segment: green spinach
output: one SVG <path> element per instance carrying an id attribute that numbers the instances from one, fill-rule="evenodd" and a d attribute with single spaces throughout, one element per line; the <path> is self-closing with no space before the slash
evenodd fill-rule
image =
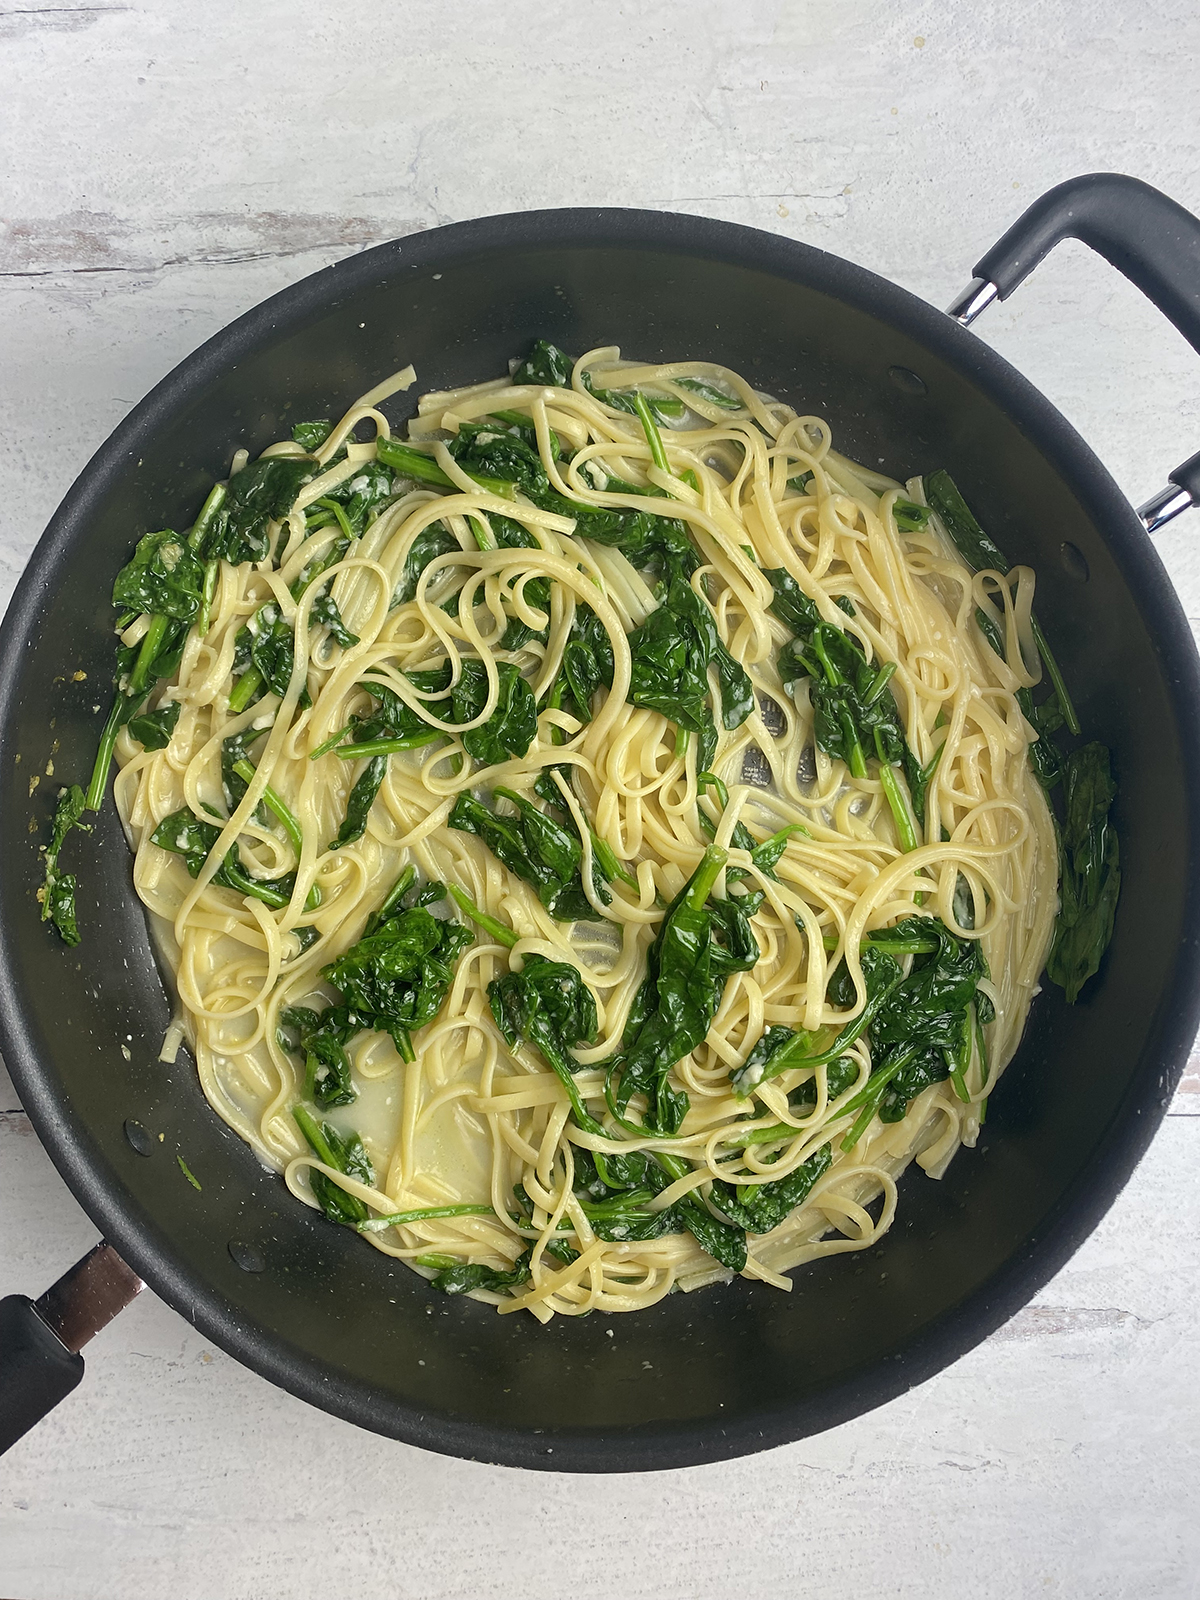
<path id="1" fill-rule="evenodd" d="M 597 916 L 584 892 L 581 878 L 582 846 L 578 836 L 522 796 L 507 788 L 497 788 L 492 796 L 507 799 L 516 809 L 516 815 L 499 815 L 465 792 L 458 795 L 448 819 L 449 827 L 479 836 L 498 860 L 535 889 L 542 904 L 559 921 L 594 920 Z M 610 903 L 612 898 L 601 876 L 596 888 L 604 904 Z"/>
<path id="2" fill-rule="evenodd" d="M 1047 968 L 1048 976 L 1065 990 L 1067 1001 L 1074 1004 L 1084 983 L 1094 974 L 1111 939 L 1120 884 L 1119 845 L 1109 814 L 1116 794 L 1108 749 L 1093 742 L 1071 753 L 1064 762 L 1065 820 L 1060 833 L 1061 906 Z"/>
<path id="3" fill-rule="evenodd" d="M 761 953 L 748 922 L 762 897 L 744 896 L 742 900 L 709 900 L 714 883 L 727 859 L 726 851 L 710 844 L 690 878 L 668 908 L 647 957 L 647 973 L 628 1017 L 620 1051 L 607 1065 L 609 1086 L 615 1085 L 614 1114 L 623 1118 L 634 1093 L 646 1097 L 645 1127 L 653 1133 L 676 1135 L 690 1104 L 686 1092 L 672 1088 L 667 1077 L 674 1066 L 703 1042 L 719 1007 L 727 981 L 734 972 L 751 970 Z"/>
<path id="4" fill-rule="evenodd" d="M 536 1047 L 567 1090 L 577 1125 L 590 1132 L 602 1133 L 601 1125 L 588 1113 L 573 1076 L 579 1065 L 569 1051 L 577 1045 L 595 1043 L 598 1021 L 594 996 L 574 964 L 554 961 L 533 952 L 525 956 L 521 971 L 512 971 L 488 984 L 488 995 L 493 1017 L 509 1049 L 516 1049 L 521 1039 Z"/>
<path id="5" fill-rule="evenodd" d="M 65 944 L 73 947 L 80 942 L 75 899 L 78 883 L 74 874 L 58 872 L 59 856 L 68 835 L 75 828 L 91 833 L 91 825 L 83 823 L 81 819 L 86 806 L 86 797 L 80 785 L 72 785 L 61 790 L 52 825 L 51 838 L 44 851 L 45 868 L 43 885 L 39 897 L 41 905 L 41 921 L 51 921 Z"/>
<path id="6" fill-rule="evenodd" d="M 924 802 L 934 763 L 924 771 L 906 742 L 895 697 L 889 686 L 896 665 L 869 663 L 859 643 L 847 631 L 823 620 L 815 604 L 785 569 L 767 569 L 766 574 L 776 595 L 769 609 L 797 636 L 780 651 L 779 672 L 786 687 L 803 676 L 809 678 L 815 742 L 828 756 L 843 760 L 854 777 L 866 777 L 869 758 L 877 759 L 880 779 L 903 851 L 915 849 L 918 842 L 912 818 L 895 769 L 900 767 L 907 779 L 914 812 L 920 802 L 919 820 L 924 822 Z"/>
<path id="7" fill-rule="evenodd" d="M 317 1121 L 303 1104 L 293 1109 L 293 1116 L 311 1149 L 325 1165 L 368 1186 L 374 1186 L 375 1173 L 360 1136 L 356 1131 L 342 1133 L 330 1123 Z M 331 1221 L 353 1227 L 369 1218 L 369 1210 L 364 1202 L 343 1189 L 315 1167 L 308 1175 L 312 1192 L 325 1216 Z"/>

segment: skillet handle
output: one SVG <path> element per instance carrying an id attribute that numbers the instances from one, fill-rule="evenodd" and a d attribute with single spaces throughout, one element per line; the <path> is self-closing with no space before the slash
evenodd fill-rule
<path id="1" fill-rule="evenodd" d="M 125 1308 L 142 1289 L 144 1284 L 107 1242 L 100 1242 L 35 1302 L 19 1294 L 0 1299 L 0 1455 L 6 1451 L 75 1389 L 83 1377 L 84 1363 L 78 1350 Z"/>
<path id="2" fill-rule="evenodd" d="M 1200 220 L 1161 192 L 1134 177 L 1101 172 L 1062 182 L 1035 201 L 975 266 L 973 284 L 947 310 L 966 327 L 994 299 L 1006 299 L 1061 240 L 1073 237 L 1090 246 L 1140 289 L 1158 307 L 1190 344 L 1200 353 Z M 1191 505 L 1200 504 L 1200 457 L 1198 453 L 1169 474 L 1169 484 L 1137 512 L 1151 532 Z"/>
<path id="3" fill-rule="evenodd" d="M 82 1379 L 85 1363 L 79 1354 L 68 1350 L 39 1316 L 31 1299 L 13 1294 L 0 1300 L 0 1454 L 4 1453 L 74 1389 Z"/>

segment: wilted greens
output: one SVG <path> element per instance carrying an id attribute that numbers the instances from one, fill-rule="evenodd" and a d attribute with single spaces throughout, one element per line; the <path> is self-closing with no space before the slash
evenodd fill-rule
<path id="1" fill-rule="evenodd" d="M 770 608 L 796 636 L 780 653 L 779 670 L 785 687 L 801 678 L 808 678 L 816 744 L 828 755 L 844 761 L 854 777 L 867 777 L 869 760 L 877 761 L 879 775 L 903 850 L 914 850 L 919 842 L 914 823 L 924 824 L 926 795 L 936 758 L 924 769 L 906 742 L 890 681 L 896 666 L 869 662 L 861 646 L 850 632 L 823 619 L 815 604 L 784 568 L 765 572 L 776 594 Z M 897 769 L 907 778 L 908 796 L 903 791 Z"/>
<path id="2" fill-rule="evenodd" d="M 597 916 L 584 892 L 581 874 L 583 850 L 577 834 L 515 791 L 501 787 L 493 791 L 493 802 L 498 797 L 509 802 L 516 812 L 501 815 L 466 793 L 458 794 L 448 819 L 448 827 L 477 835 L 509 870 L 533 886 L 542 904 L 558 920 L 570 922 Z M 612 901 L 606 883 L 600 878 L 596 890 L 605 904 Z"/>
<path id="3" fill-rule="evenodd" d="M 595 1043 L 598 1023 L 595 1000 L 576 966 L 531 953 L 525 956 L 522 969 L 508 973 L 488 985 L 488 995 L 494 1019 L 511 1050 L 523 1041 L 535 1046 L 565 1087 L 578 1125 L 589 1132 L 602 1132 L 600 1124 L 588 1113 L 573 1077 L 579 1066 L 570 1052 L 576 1046 Z"/>
<path id="4" fill-rule="evenodd" d="M 977 985 L 989 976 L 980 941 L 954 935 L 937 917 L 913 916 L 873 934 L 859 951 L 867 1002 L 855 1019 L 823 1037 L 775 1026 L 731 1076 L 734 1092 L 743 1096 L 786 1071 L 827 1066 L 830 1102 L 846 1090 L 858 1074 L 844 1051 L 864 1034 L 870 1047 L 872 1068 L 868 1081 L 841 1110 L 857 1113 L 843 1146 L 850 1149 L 877 1113 L 884 1122 L 900 1121 L 912 1099 L 931 1084 L 951 1078 L 962 1100 L 969 1099 L 966 1077 L 976 1049 L 985 1084 L 988 1070 L 981 1029 L 995 1016 L 990 1000 Z M 857 995 L 846 964 L 841 962 L 829 981 L 826 998 L 841 1009 L 850 1009 Z M 815 1081 L 803 1084 L 795 1105 L 816 1104 Z M 905 976 L 899 957 L 912 955 L 911 967 Z"/>
<path id="5" fill-rule="evenodd" d="M 1111 939 L 1120 884 L 1119 844 L 1109 816 L 1116 793 L 1108 749 L 1093 742 L 1071 753 L 1064 762 L 1065 819 L 1060 832 L 1061 907 L 1046 971 L 1049 977 L 1064 989 L 1068 1001 L 1074 1003 L 1087 980 L 1094 974 Z"/>
<path id="6" fill-rule="evenodd" d="M 317 1121 L 304 1105 L 297 1105 L 293 1112 L 294 1118 L 314 1154 L 328 1167 L 366 1185 L 374 1185 L 374 1170 L 358 1132 L 342 1133 L 330 1123 Z M 309 1178 L 312 1192 L 325 1216 L 332 1221 L 353 1227 L 369 1218 L 369 1211 L 364 1202 L 339 1186 L 325 1174 L 310 1167 Z"/>
<path id="7" fill-rule="evenodd" d="M 1021 710 L 1039 737 L 1029 747 L 1029 762 L 1055 807 L 1054 793 L 1062 783 L 1064 800 L 1056 811 L 1060 861 L 1060 910 L 1046 970 L 1050 979 L 1064 989 L 1068 1002 L 1074 1004 L 1087 980 L 1096 973 L 1112 935 L 1120 885 L 1119 844 L 1109 813 L 1116 794 L 1109 749 L 1093 742 L 1064 755 L 1052 737 L 1065 727 L 1073 736 L 1081 733 L 1077 714 L 1056 661 L 1035 614 L 1032 620 L 1034 638 L 1050 683 L 1050 693 L 1036 704 L 1028 688 L 1017 691 Z M 991 568 L 1003 574 L 1011 569 L 1006 556 L 982 529 L 949 475 L 941 470 L 925 478 L 926 496 L 963 558 L 973 570 Z M 1004 641 L 992 616 L 978 608 L 975 619 L 987 643 L 999 659 L 1005 659 Z"/>
<path id="8" fill-rule="evenodd" d="M 602 1155 L 577 1146 L 573 1150 L 575 1174 L 574 1189 L 594 1234 L 614 1243 L 647 1240 L 670 1234 L 691 1233 L 701 1247 L 722 1264 L 738 1273 L 745 1268 L 747 1256 L 744 1226 L 737 1217 L 727 1221 L 713 1214 L 694 1190 L 670 1206 L 651 1210 L 649 1202 L 690 1171 L 688 1164 L 670 1156 L 636 1151 L 621 1155 Z"/>
<path id="9" fill-rule="evenodd" d="M 643 1118 L 646 1129 L 661 1134 L 677 1134 L 689 1105 L 688 1095 L 668 1082 L 671 1069 L 704 1041 L 731 974 L 752 969 L 761 954 L 748 920 L 762 902 L 757 894 L 723 900 L 709 897 L 727 857 L 725 850 L 710 844 L 693 873 L 666 912 L 647 957 L 647 973 L 627 1020 L 620 1051 L 607 1065 L 610 1103 L 615 1115 L 624 1118 L 634 1094 L 645 1096 L 646 1109 Z"/>
<path id="10" fill-rule="evenodd" d="M 92 826 L 81 821 L 87 799 L 79 785 L 71 785 L 61 791 L 53 822 L 50 840 L 44 851 L 44 882 L 40 895 L 42 921 L 51 921 L 66 944 L 72 947 L 80 942 L 75 899 L 78 886 L 75 874 L 59 872 L 59 856 L 68 835 L 74 827 L 90 833 Z"/>

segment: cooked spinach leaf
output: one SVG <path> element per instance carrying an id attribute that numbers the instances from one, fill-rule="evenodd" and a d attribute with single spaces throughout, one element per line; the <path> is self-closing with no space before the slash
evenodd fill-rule
<path id="1" fill-rule="evenodd" d="M 499 689 L 495 709 L 487 721 L 461 735 L 464 750 L 482 765 L 502 764 L 514 756 L 521 757 L 526 754 L 537 732 L 537 708 L 531 687 L 513 663 L 498 663 Z M 488 700 L 488 678 L 483 662 L 470 657 L 462 662 L 459 679 L 451 694 L 451 716 L 456 723 L 468 723 L 482 712 Z"/>
<path id="2" fill-rule="evenodd" d="M 388 1032 L 404 1060 L 413 1060 L 410 1035 L 433 1019 L 440 1009 L 453 978 L 454 969 L 463 950 L 473 941 L 473 935 L 461 923 L 436 919 L 420 904 L 393 914 L 323 970 L 330 983 L 339 991 L 357 1031 L 365 1027 Z"/>
<path id="3" fill-rule="evenodd" d="M 203 869 L 221 832 L 221 827 L 197 817 L 187 806 L 162 819 L 151 836 L 152 842 L 167 850 L 182 856 L 190 876 L 197 878 Z M 295 871 L 274 879 L 262 879 L 251 876 L 241 865 L 238 846 L 233 844 L 211 882 L 257 899 L 277 909 L 289 904 L 295 885 Z"/>
<path id="4" fill-rule="evenodd" d="M 253 703 L 265 692 L 271 692 L 282 698 L 287 692 L 295 665 L 295 635 L 293 625 L 285 620 L 277 603 L 271 601 L 260 607 L 235 639 L 233 670 L 237 680 L 229 695 L 229 711 L 236 715 Z M 303 687 L 297 702 L 301 709 L 312 704 L 307 687 Z"/>
<path id="5" fill-rule="evenodd" d="M 1074 1004 L 1084 983 L 1094 974 L 1111 939 L 1120 884 L 1119 845 L 1109 814 L 1116 794 L 1108 749 L 1093 742 L 1070 754 L 1064 762 L 1065 819 L 1060 836 L 1061 906 L 1046 974 L 1065 990 L 1067 1001 Z"/>
<path id="6" fill-rule="evenodd" d="M 989 974 L 980 941 L 956 937 L 937 917 L 913 916 L 877 933 L 859 951 L 868 1000 L 857 1018 L 844 1026 L 830 1043 L 801 1031 L 789 1037 L 774 1028 L 732 1076 L 735 1092 L 742 1096 L 785 1070 L 835 1063 L 854 1040 L 867 1032 L 873 1069 L 867 1082 L 842 1110 L 857 1113 L 842 1148 L 852 1148 L 877 1113 L 883 1122 L 901 1121 L 911 1101 L 930 1084 L 952 1077 L 961 1099 L 969 1099 L 965 1078 L 976 1043 L 983 1054 L 982 1026 L 994 1018 L 993 1007 L 977 984 Z M 847 1007 L 854 1003 L 855 989 L 844 962 L 830 977 L 828 995 L 836 1005 Z M 829 1094 L 831 1101 L 854 1081 L 856 1070 L 849 1060 L 829 1069 Z M 804 1084 L 797 1104 L 816 1104 L 815 1082 Z M 907 976 L 894 957 L 910 953 L 913 959 Z"/>
<path id="7" fill-rule="evenodd" d="M 736 1186 L 717 1179 L 712 1183 L 710 1199 L 717 1210 L 751 1234 L 763 1235 L 777 1227 L 806 1200 L 814 1184 L 830 1166 L 832 1159 L 831 1147 L 827 1143 L 782 1179 Z"/>
<path id="8" fill-rule="evenodd" d="M 369 714 L 353 716 L 350 723 L 311 754 L 314 759 L 333 749 L 342 760 L 366 758 L 366 763 L 351 791 L 343 824 L 328 848 L 333 849 L 355 842 L 365 830 L 369 814 L 387 770 L 387 758 L 394 752 L 418 748 L 445 736 L 440 729 L 431 726 L 392 689 L 371 679 L 362 679 L 360 684 L 377 702 Z M 435 692 L 449 686 L 449 668 L 405 674 L 421 692 Z"/>
<path id="9" fill-rule="evenodd" d="M 118 575 L 113 587 L 112 602 L 117 609 L 171 617 L 183 622 L 192 622 L 200 608 L 204 582 L 204 565 L 183 537 L 168 529 L 145 535 L 139 542 L 132 558 Z"/>
<path id="10" fill-rule="evenodd" d="M 80 941 L 75 900 L 78 884 L 74 874 L 58 872 L 58 859 L 66 839 L 73 828 L 91 833 L 91 825 L 80 821 L 86 806 L 86 797 L 80 785 L 72 785 L 61 790 L 52 825 L 50 840 L 44 851 L 45 864 L 44 883 L 40 893 L 41 921 L 51 921 L 65 944 L 75 947 Z"/>
<path id="11" fill-rule="evenodd" d="M 348 649 L 360 643 L 359 637 L 349 631 L 345 624 L 337 603 L 328 592 L 316 597 L 311 604 L 309 613 L 311 622 L 328 627 L 332 636 L 341 648 Z"/>
<path id="12" fill-rule="evenodd" d="M 928 524 L 932 509 L 930 506 L 923 506 L 898 496 L 892 506 L 892 512 L 898 531 L 905 532 L 922 531 Z"/>
<path id="13" fill-rule="evenodd" d="M 983 530 L 947 472 L 939 470 L 925 477 L 925 491 L 929 506 L 937 513 L 952 541 L 971 570 L 992 569 L 1006 575 L 1011 565 L 1003 553 Z M 1059 711 L 1070 732 L 1077 737 L 1081 731 L 1076 711 L 1059 668 L 1035 614 L 1031 620 L 1035 641 L 1050 680 Z"/>
<path id="14" fill-rule="evenodd" d="M 592 507 L 560 495 L 552 486 L 538 451 L 512 433 L 488 424 L 464 424 L 448 447 L 461 467 L 478 480 L 484 476 L 507 481 L 509 486 L 541 509 L 576 519 L 575 534 L 618 548 L 638 570 L 677 571 L 689 574 L 699 565 L 699 557 L 683 522 L 649 513 Z"/>
<path id="15" fill-rule="evenodd" d="M 340 1002 L 319 1011 L 303 1006 L 286 1008 L 281 1014 L 276 1036 L 281 1049 L 305 1056 L 306 1096 L 324 1108 L 351 1103 L 357 1095 L 345 1046 L 364 1029 L 389 1033 L 404 1061 L 413 1060 L 411 1034 L 434 1018 L 445 1000 L 459 956 L 474 938 L 460 923 L 434 919 L 424 907 L 445 895 L 445 885 L 431 882 L 413 894 L 414 871 L 405 872 L 368 923 L 364 937 L 324 970 L 324 975 L 340 994 Z"/>
<path id="16" fill-rule="evenodd" d="M 522 968 L 492 981 L 487 988 L 494 1021 L 510 1049 L 516 1049 L 521 1039 L 536 1047 L 566 1088 L 577 1124 L 589 1132 L 602 1133 L 601 1125 L 588 1113 L 573 1076 L 579 1065 L 569 1053 L 573 1046 L 595 1043 L 598 1025 L 595 1000 L 578 969 L 571 963 L 552 961 L 534 952 L 525 956 Z"/>
<path id="17" fill-rule="evenodd" d="M 1093 742 L 1064 757 L 1052 737 L 1065 725 L 1072 735 L 1081 732 L 1077 715 L 1059 668 L 1035 615 L 1032 620 L 1035 641 L 1051 683 L 1051 695 L 1036 705 L 1028 688 L 1016 692 L 1022 712 L 1039 737 L 1029 746 L 1030 766 L 1048 794 L 1063 782 L 1065 820 L 1060 824 L 1060 909 L 1046 971 L 1052 981 L 1064 988 L 1069 1003 L 1074 1003 L 1084 985 L 1095 973 L 1111 938 L 1120 886 L 1119 845 L 1109 814 L 1116 791 L 1108 749 Z M 1009 561 L 982 529 L 948 474 L 941 470 L 926 478 L 926 495 L 965 561 L 975 570 L 988 566 L 1002 573 L 1009 572 Z M 976 610 L 976 622 L 995 655 L 1006 660 L 1003 640 L 994 619 L 983 609 Z"/>
<path id="18" fill-rule="evenodd" d="M 902 850 L 916 849 L 918 841 L 909 807 L 894 768 L 900 767 L 907 779 L 914 810 L 919 797 L 923 804 L 933 766 L 924 771 L 905 740 L 895 697 L 888 686 L 896 665 L 869 663 L 860 645 L 849 632 L 826 621 L 786 568 L 765 570 L 776 594 L 770 608 L 796 636 L 779 654 L 779 672 L 786 687 L 803 676 L 809 678 L 815 742 L 828 756 L 843 760 L 854 777 L 868 776 L 868 759 L 877 759 L 879 774 Z M 923 810 L 917 820 L 925 823 Z"/>
<path id="19" fill-rule="evenodd" d="M 729 731 L 741 725 L 755 706 L 750 677 L 721 641 L 712 612 L 680 571 L 671 575 L 664 602 L 630 635 L 631 675 L 629 697 L 632 704 L 661 712 L 682 731 L 699 736 L 697 765 L 707 770 L 716 751 L 717 735 L 710 699 L 709 668 L 714 666 L 720 690 L 722 723 Z"/>
<path id="20" fill-rule="evenodd" d="M 352 1103 L 357 1097 L 357 1090 L 352 1081 L 350 1061 L 344 1043 L 358 1028 L 352 1027 L 347 1008 L 330 1007 L 320 1012 L 307 1007 L 288 1007 L 281 1011 L 276 1036 L 280 1047 L 286 1051 L 303 1055 L 306 1063 L 305 1095 L 323 1109 Z"/>
<path id="21" fill-rule="evenodd" d="M 199 550 L 204 559 L 222 558 L 237 566 L 245 561 L 262 562 L 270 555 L 270 524 L 288 515 L 302 487 L 321 470 L 307 457 L 276 456 L 261 459 L 247 466 L 229 480 L 224 502 Z"/>
<path id="22" fill-rule="evenodd" d="M 1062 778 L 1061 754 L 1053 738 L 1054 734 L 1064 726 L 1065 721 L 1057 696 L 1053 695 L 1035 706 L 1030 689 L 1020 687 L 1015 695 L 1022 712 L 1039 737 L 1028 747 L 1028 759 L 1036 777 L 1049 794 L 1058 784 Z M 993 652 L 1002 660 L 1008 659 L 999 627 L 988 613 L 979 607 L 975 614 L 976 623 Z"/>
<path id="23" fill-rule="evenodd" d="M 848 1048 L 868 1027 L 890 993 L 901 982 L 903 975 L 900 965 L 886 950 L 868 945 L 860 950 L 860 961 L 866 992 L 866 1004 L 858 1017 L 847 1023 L 831 1038 L 800 1031 L 781 1038 L 779 1030 L 772 1030 L 773 1040 L 770 1050 L 752 1049 L 745 1062 L 731 1073 L 731 1083 L 736 1095 L 744 1099 L 759 1085 L 792 1068 L 818 1066 L 840 1058 Z M 854 986 L 845 989 L 846 969 L 843 962 L 832 976 L 828 987 L 831 996 L 838 1005 L 848 1005 L 854 1002 Z"/>
<path id="24" fill-rule="evenodd" d="M 343 532 L 355 539 L 361 536 L 380 511 L 394 496 L 394 483 L 392 471 L 380 461 L 362 462 L 342 481 L 323 495 L 316 505 L 332 511 Z"/>
<path id="25" fill-rule="evenodd" d="M 761 954 L 749 924 L 750 900 L 709 900 L 712 888 L 727 858 L 725 851 L 710 844 L 693 873 L 667 910 L 647 957 L 647 973 L 629 1014 L 619 1054 L 607 1064 L 610 1084 L 615 1083 L 614 1113 L 624 1116 L 635 1093 L 646 1097 L 645 1127 L 654 1133 L 677 1134 L 689 1104 L 687 1093 L 669 1085 L 670 1069 L 704 1041 L 732 972 L 751 970 Z"/>
<path id="26" fill-rule="evenodd" d="M 302 1104 L 293 1109 L 294 1118 L 312 1150 L 324 1164 L 336 1171 L 370 1186 L 374 1186 L 375 1174 L 360 1135 L 354 1131 L 342 1133 L 330 1123 L 318 1122 Z M 322 1211 L 329 1220 L 352 1227 L 368 1219 L 370 1213 L 364 1201 L 348 1193 L 323 1173 L 313 1168 L 308 1172 L 311 1189 Z"/>
<path id="27" fill-rule="evenodd" d="M 139 644 L 129 647 L 119 644 L 116 654 L 117 669 L 115 677 L 116 695 L 102 732 L 85 800 L 86 809 L 98 810 L 102 804 L 115 745 L 121 729 L 136 716 L 159 682 L 177 672 L 189 624 L 162 614 L 155 614 Z"/>
<path id="28" fill-rule="evenodd" d="M 151 751 L 167 748 L 182 709 L 180 702 L 174 701 L 154 713 L 143 713 L 131 718 L 128 725 L 131 736 L 143 745 L 144 750 Z"/>
<path id="29" fill-rule="evenodd" d="M 292 439 L 309 453 L 316 452 L 332 432 L 333 424 L 330 418 L 316 420 L 297 422 L 292 429 Z"/>
<path id="30" fill-rule="evenodd" d="M 392 603 L 393 607 L 411 602 L 415 597 L 420 577 L 428 565 L 439 556 L 460 550 L 459 542 L 441 521 L 429 525 L 418 534 L 409 551 Z"/>
<path id="31" fill-rule="evenodd" d="M 692 392 L 705 403 L 727 411 L 739 411 L 744 409 L 741 398 L 715 386 L 707 381 L 685 377 L 674 380 L 676 386 Z"/>
<path id="32" fill-rule="evenodd" d="M 491 1268 L 482 1264 L 456 1263 L 437 1272 L 432 1281 L 434 1287 L 447 1294 L 456 1295 L 481 1290 L 497 1293 L 506 1293 L 524 1284 L 531 1277 L 531 1247 L 516 1259 L 511 1269 L 505 1271 Z"/>
<path id="33" fill-rule="evenodd" d="M 649 1202 L 692 1168 L 678 1158 L 641 1152 L 607 1156 L 576 1146 L 573 1150 L 575 1169 L 574 1190 L 593 1231 L 599 1238 L 616 1242 L 642 1241 L 690 1231 L 705 1251 L 733 1271 L 742 1272 L 746 1264 L 746 1242 L 742 1228 L 714 1216 L 693 1190 L 669 1208 L 650 1209 Z"/>
<path id="34" fill-rule="evenodd" d="M 548 340 L 538 339 L 533 345 L 528 355 L 517 365 L 512 374 L 512 383 L 516 386 L 532 385 L 556 387 L 570 387 L 571 372 L 574 364 L 570 357 Z"/>
<path id="35" fill-rule="evenodd" d="M 612 645 L 607 632 L 594 610 L 584 602 L 577 602 L 571 630 L 564 648 L 561 670 L 549 696 L 549 706 L 571 710 L 583 723 L 592 721 L 592 698 L 600 687 L 612 687 L 614 664 Z"/>
<path id="36" fill-rule="evenodd" d="M 337 834 L 327 847 L 331 850 L 342 848 L 358 840 L 364 834 L 371 809 L 386 774 L 388 757 L 384 755 L 376 755 L 369 758 L 353 786 L 347 801 L 346 815 Z"/>
<path id="37" fill-rule="evenodd" d="M 597 915 L 584 893 L 581 875 L 583 851 L 578 836 L 526 798 L 507 788 L 497 788 L 492 796 L 509 800 L 516 808 L 516 815 L 498 815 L 466 792 L 458 794 L 448 819 L 449 827 L 477 835 L 506 867 L 536 889 L 540 902 L 560 921 L 594 920 Z M 612 900 L 602 877 L 595 883 L 600 898 L 606 905 Z"/>

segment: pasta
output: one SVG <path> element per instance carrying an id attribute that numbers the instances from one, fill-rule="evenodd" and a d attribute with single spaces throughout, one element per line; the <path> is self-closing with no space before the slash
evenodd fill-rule
<path id="1" fill-rule="evenodd" d="M 422 397 L 405 440 L 395 440 L 382 405 L 416 380 L 410 368 L 363 396 L 334 427 L 308 425 L 260 459 L 292 465 L 298 489 L 266 518 L 262 559 L 211 560 L 175 672 L 151 698 L 164 744 L 132 720 L 115 733 L 116 801 L 135 855 L 134 881 L 176 980 L 179 1010 L 164 1052 L 189 1043 L 208 1102 L 293 1191 L 442 1286 L 539 1317 L 625 1311 L 741 1273 L 790 1291 L 790 1270 L 817 1257 L 869 1247 L 892 1223 L 900 1174 L 914 1161 L 935 1179 L 976 1136 L 995 1082 L 1016 1049 L 1053 935 L 1059 877 L 1053 820 L 1028 756 L 1034 733 L 1017 697 L 1040 678 L 1030 568 L 970 570 L 914 478 L 904 485 L 842 457 L 821 417 L 801 415 L 712 362 L 635 365 L 604 347 L 573 364 Z M 391 927 L 438 938 L 451 923 L 472 930 L 419 959 L 445 959 L 445 997 L 432 1020 L 373 1027 L 361 943 Z M 541 970 L 577 1008 L 565 1077 L 540 1045 L 529 984 L 502 990 L 513 1010 L 502 1027 L 498 983 Z M 911 1047 L 886 1036 L 883 1018 L 916 1008 L 913 974 L 944 960 L 970 980 Z M 691 967 L 669 988 L 689 915 L 706 950 L 709 1018 Z M 519 459 L 542 503 L 478 461 Z M 648 1003 L 660 1021 L 655 1070 L 638 1020 Z M 139 613 L 121 637 L 132 653 L 144 647 L 151 616 Z M 567 860 L 558 878 L 534 848 L 543 838 Z M 690 1039 L 703 1034 L 663 1067 L 663 1038 Z M 862 679 L 849 699 L 833 647 Z"/>

